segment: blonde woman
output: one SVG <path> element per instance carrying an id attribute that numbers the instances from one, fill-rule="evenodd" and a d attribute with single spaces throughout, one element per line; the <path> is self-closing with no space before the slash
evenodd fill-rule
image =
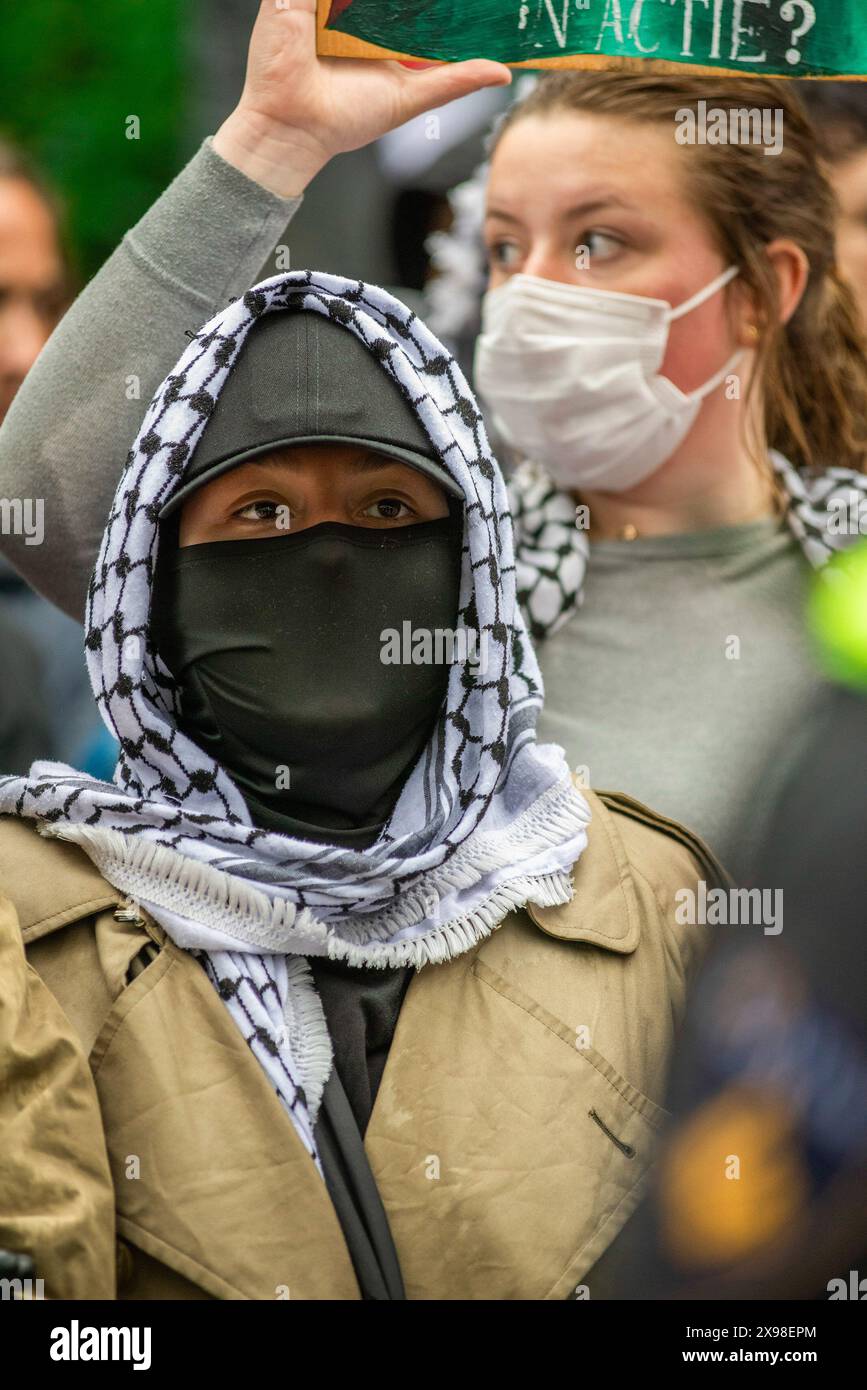
<path id="1" fill-rule="evenodd" d="M 491 273 L 475 353 L 476 383 L 499 437 L 515 458 L 531 461 L 513 476 L 512 499 L 519 523 L 518 585 L 539 650 L 547 695 L 542 727 L 598 785 L 620 785 L 696 826 L 737 869 L 745 865 L 763 795 L 743 806 L 743 792 L 762 757 L 778 740 L 782 772 L 818 682 L 802 631 L 802 599 L 812 568 L 859 533 L 867 451 L 867 361 L 854 299 L 835 263 L 835 201 L 818 159 L 815 137 L 791 87 L 774 82 L 560 74 L 542 81 L 500 124 L 489 155 L 483 233 Z M 783 133 L 781 145 L 680 143 L 701 102 L 727 119 L 743 108 L 771 109 Z"/>

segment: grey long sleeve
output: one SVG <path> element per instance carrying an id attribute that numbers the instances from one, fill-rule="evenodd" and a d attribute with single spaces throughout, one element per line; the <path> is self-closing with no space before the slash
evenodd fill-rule
<path id="1" fill-rule="evenodd" d="M 227 302 L 254 283 L 303 198 L 282 199 L 247 178 L 213 150 L 209 137 L 165 192 L 132 229 L 61 320 L 20 389 L 0 429 L 0 497 L 44 500 L 44 538 L 40 544 L 26 544 L 26 535 L 0 534 L 0 550 L 35 589 L 79 621 L 83 617 L 87 588 L 118 478 L 152 395 L 187 346 L 184 330 L 195 330 Z"/>

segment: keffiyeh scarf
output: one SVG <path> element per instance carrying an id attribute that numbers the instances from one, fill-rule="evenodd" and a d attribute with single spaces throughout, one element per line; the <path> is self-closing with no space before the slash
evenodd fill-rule
<path id="1" fill-rule="evenodd" d="M 117 490 L 89 590 L 85 652 L 100 713 L 121 747 L 113 783 L 102 782 L 57 763 L 34 763 L 29 776 L 0 778 L 0 812 L 35 818 L 42 832 L 79 843 L 109 882 L 149 911 L 178 945 L 198 954 L 318 1165 L 314 1126 L 333 1057 L 327 1025 L 305 956 L 319 954 L 360 966 L 424 965 L 457 956 L 494 930 L 510 911 L 527 903 L 554 905 L 572 897 L 571 868 L 585 847 L 589 807 L 572 783 L 561 749 L 534 742 L 542 683 L 517 602 L 512 526 L 503 479 L 490 451 L 480 413 L 461 371 L 436 337 L 400 302 L 376 287 L 326 274 L 300 270 L 272 277 L 231 303 L 196 334 L 148 408 Z M 311 843 L 255 827 L 239 791 L 223 769 L 178 730 L 173 683 L 150 641 L 149 616 L 161 508 L 179 487 L 224 384 L 258 318 L 290 307 L 330 316 L 362 341 L 408 400 L 466 501 L 458 624 L 486 635 L 486 670 L 458 661 L 451 667 L 444 710 L 378 842 L 362 851 Z"/>
<path id="2" fill-rule="evenodd" d="M 581 604 L 590 549 L 586 531 L 576 527 L 576 505 L 574 499 L 556 486 L 539 466 L 524 462 L 509 479 L 508 489 L 515 525 L 518 600 L 533 638 L 541 641 L 559 630 Z M 830 468 L 814 478 L 804 477 L 780 452 L 770 451 L 770 460 L 785 497 L 785 521 L 812 567 L 821 569 L 835 551 L 847 548 L 857 536 L 867 534 L 867 476 L 845 468 Z"/>

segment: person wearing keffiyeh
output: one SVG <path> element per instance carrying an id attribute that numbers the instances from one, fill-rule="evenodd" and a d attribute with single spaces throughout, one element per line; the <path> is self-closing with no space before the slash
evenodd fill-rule
<path id="1" fill-rule="evenodd" d="M 411 311 L 376 286 L 299 270 L 260 283 L 202 327 L 152 400 L 122 475 L 90 586 L 85 647 L 97 705 L 121 750 L 112 784 L 52 762 L 0 781 L 0 880 L 7 895 L 6 938 L 21 929 L 44 1009 L 61 1006 L 40 1035 L 57 1033 L 84 1074 L 65 1082 L 64 1105 L 81 1092 L 74 1132 L 84 1150 L 66 1190 L 84 1190 L 91 1239 L 52 1239 L 52 1221 L 28 1224 L 28 1191 L 43 1179 L 60 1229 L 73 1218 L 38 1155 L 14 1201 L 0 1201 L 0 1244 L 51 1268 L 55 1295 L 96 1296 L 92 1260 L 115 1222 L 130 1270 L 99 1275 L 107 1297 L 178 1297 L 177 1275 L 213 1297 L 269 1297 L 285 1281 L 299 1297 L 566 1296 L 608 1245 L 634 1205 L 653 1146 L 672 1025 L 705 929 L 674 927 L 676 891 L 723 873 L 690 832 L 621 797 L 601 798 L 575 784 L 560 748 L 535 742 L 542 683 L 516 598 L 511 514 L 475 399 L 454 360 Z M 241 1209 L 277 1224 L 261 1247 L 248 1232 L 227 1269 L 215 1255 Z M 524 1202 L 546 1202 L 554 1169 L 581 1195 L 571 1216 L 534 1223 Z M 285 1216 L 266 1214 L 268 1184 L 290 1162 L 298 1176 Z M 27 1132 L 37 1149 L 48 1144 L 45 1114 Z M 55 1079 L 47 1065 L 39 1103 L 50 1110 Z M 142 1182 L 125 1181 L 130 1154 L 140 1157 Z M 0 1060 L 15 1073 L 15 1027 Z M 590 972 L 576 941 L 602 958 Z M 511 1247 L 493 1278 L 494 1249 Z"/>

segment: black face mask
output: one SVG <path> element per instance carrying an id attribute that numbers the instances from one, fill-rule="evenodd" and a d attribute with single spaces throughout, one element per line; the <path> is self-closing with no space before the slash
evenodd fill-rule
<path id="1" fill-rule="evenodd" d="M 362 848 L 376 839 L 429 736 L 447 688 L 449 665 L 388 664 L 381 661 L 384 629 L 455 629 L 458 608 L 462 519 L 456 506 L 448 518 L 386 530 L 330 522 L 276 538 L 198 544 L 161 555 L 154 604 L 154 635 L 160 654 L 178 682 L 181 702 L 180 728 L 228 772 L 244 797 L 255 824 L 299 836 Z"/>

